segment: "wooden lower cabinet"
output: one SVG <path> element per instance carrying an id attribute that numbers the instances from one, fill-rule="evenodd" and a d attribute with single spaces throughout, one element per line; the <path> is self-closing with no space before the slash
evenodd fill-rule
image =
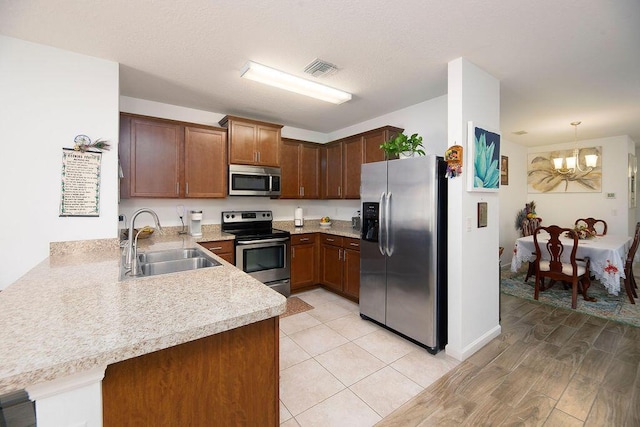
<path id="1" fill-rule="evenodd" d="M 279 426 L 279 347 L 278 316 L 225 332 L 113 364 L 107 367 L 102 385 L 103 411 L 103 423 L 105 427 L 118 426 L 219 426 L 241 425 L 256 426 Z"/>
<path id="2" fill-rule="evenodd" d="M 316 233 L 307 233 L 309 234 L 291 235 L 291 289 L 295 290 L 318 284 L 318 250 Z"/>
<path id="3" fill-rule="evenodd" d="M 342 237 L 336 236 L 330 236 L 322 235 L 321 242 L 320 260 L 321 268 L 321 283 L 337 291 L 341 292 L 342 288 L 343 262 L 342 257 L 343 253 L 342 242 Z"/>
<path id="4" fill-rule="evenodd" d="M 235 265 L 234 240 L 225 240 L 223 241 L 219 241 L 199 242 L 199 244 L 208 250 L 212 252 L 231 264 Z"/>
<path id="5" fill-rule="evenodd" d="M 344 263 L 343 286 L 343 292 L 359 300 L 360 276 L 360 241 L 357 239 L 349 238 L 345 238 L 343 243 L 344 245 L 343 259 Z"/>

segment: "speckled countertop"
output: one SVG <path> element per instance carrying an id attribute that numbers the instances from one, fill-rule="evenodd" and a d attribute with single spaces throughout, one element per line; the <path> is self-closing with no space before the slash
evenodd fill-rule
<path id="1" fill-rule="evenodd" d="M 286 301 L 284 297 L 218 257 L 222 265 L 217 267 L 123 281 L 119 282 L 120 249 L 116 238 L 105 240 L 52 243 L 49 257 L 0 293 L 0 394 L 116 362 L 218 333 L 279 315 L 286 309 Z M 205 225 L 200 239 L 177 234 L 175 229 L 139 242 L 139 250 L 158 250 L 197 246 L 198 242 L 235 239 L 233 235 L 220 232 L 219 225 Z M 292 221 L 275 222 L 274 226 L 296 234 L 318 232 L 358 238 L 358 233 L 352 230 L 348 221 L 335 221 L 330 229 L 319 228 L 319 220 L 307 220 L 303 228 L 295 228 Z"/>

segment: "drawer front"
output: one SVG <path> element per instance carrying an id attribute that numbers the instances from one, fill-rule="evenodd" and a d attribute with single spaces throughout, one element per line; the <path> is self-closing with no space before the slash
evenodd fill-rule
<path id="1" fill-rule="evenodd" d="M 339 236 L 323 234 L 321 238 L 321 243 L 336 246 L 342 247 L 343 245 L 343 237 Z"/>
<path id="2" fill-rule="evenodd" d="M 360 249 L 360 240 L 358 239 L 345 237 L 344 240 L 344 248 L 359 251 Z"/>
<path id="3" fill-rule="evenodd" d="M 310 234 L 291 235 L 291 244 L 293 245 L 306 244 L 315 243 L 316 239 L 316 234 L 314 233 L 308 233 Z"/>
<path id="4" fill-rule="evenodd" d="M 226 240 L 224 241 L 220 241 L 200 242 L 199 244 L 215 254 L 228 253 L 234 253 L 234 240 Z"/>

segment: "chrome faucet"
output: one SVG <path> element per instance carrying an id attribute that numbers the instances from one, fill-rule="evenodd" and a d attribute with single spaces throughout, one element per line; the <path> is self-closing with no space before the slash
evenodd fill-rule
<path id="1" fill-rule="evenodd" d="M 155 222 L 156 227 L 161 233 L 162 229 L 157 214 L 152 210 L 147 208 L 143 208 L 136 211 L 132 216 L 129 229 L 126 255 L 125 262 L 125 268 L 130 270 L 130 276 L 137 276 L 141 274 L 138 264 L 137 251 L 137 242 L 138 236 L 142 229 L 134 236 L 134 224 L 138 215 L 145 212 L 151 214 Z"/>

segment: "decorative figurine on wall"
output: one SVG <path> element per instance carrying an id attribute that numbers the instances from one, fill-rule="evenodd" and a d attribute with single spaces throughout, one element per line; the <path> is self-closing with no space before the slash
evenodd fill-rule
<path id="1" fill-rule="evenodd" d="M 458 176 L 462 174 L 463 154 L 463 147 L 459 145 L 453 145 L 446 150 L 444 158 L 447 163 L 446 177 L 453 178 Z"/>
<path id="2" fill-rule="evenodd" d="M 84 135 L 77 135 L 74 140 L 75 145 L 73 150 L 84 152 L 91 149 L 101 151 L 110 149 L 110 144 L 106 141 L 99 139 L 93 142 L 91 140 L 88 136 Z"/>

